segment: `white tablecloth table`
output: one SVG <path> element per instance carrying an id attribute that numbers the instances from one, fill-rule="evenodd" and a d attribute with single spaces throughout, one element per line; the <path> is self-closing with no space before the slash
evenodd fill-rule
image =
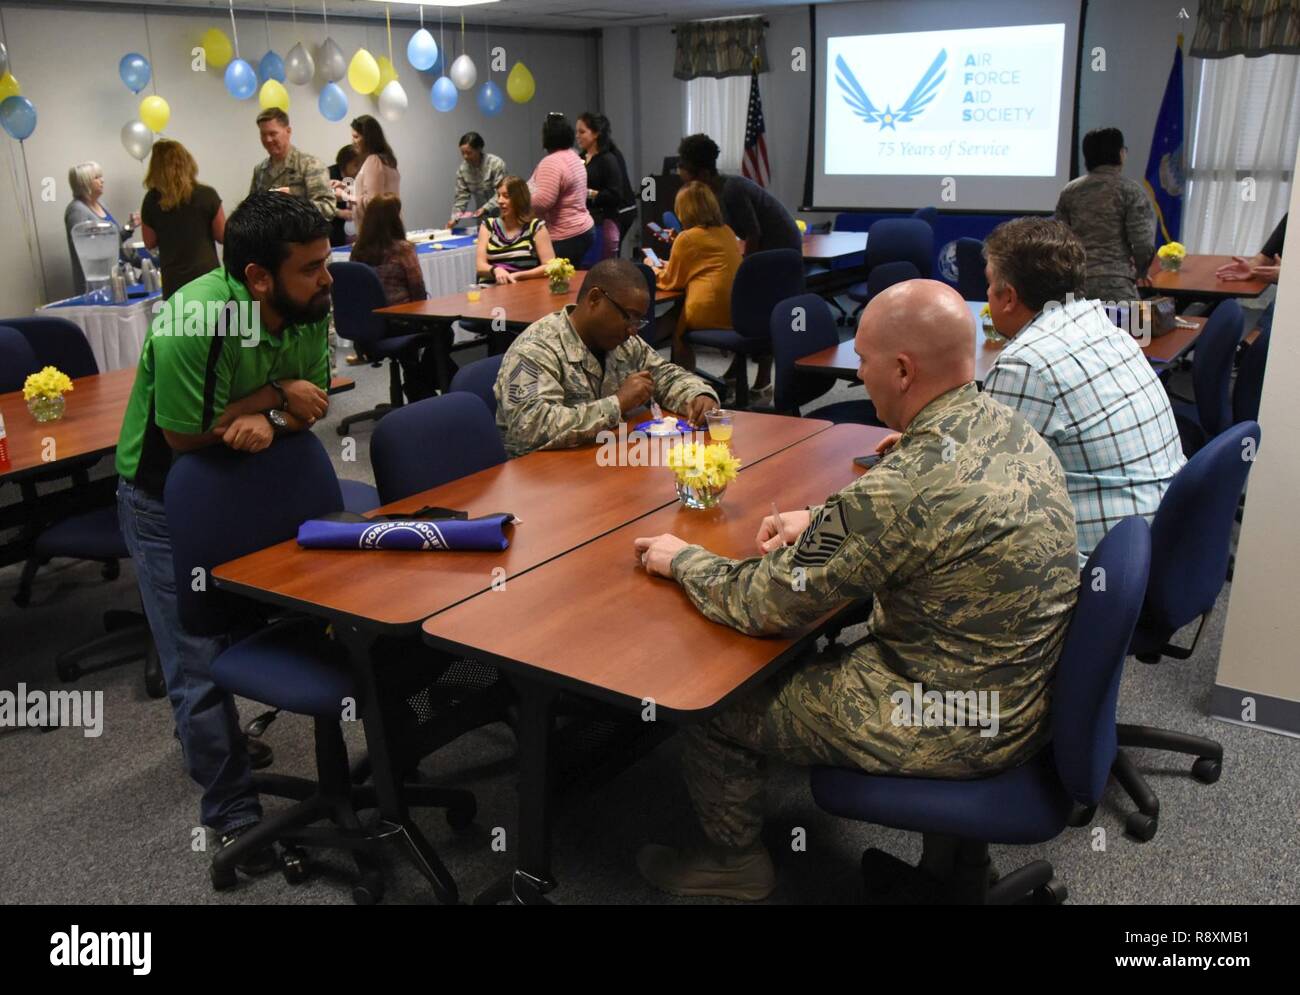
<path id="1" fill-rule="evenodd" d="M 439 297 L 464 290 L 475 278 L 475 246 L 472 244 L 443 249 L 426 244 L 417 245 L 417 256 L 429 297 Z M 332 256 L 333 261 L 346 261 L 350 254 L 350 248 L 334 249 Z"/>
<path id="2" fill-rule="evenodd" d="M 153 303 L 162 297 L 156 293 L 147 297 L 130 300 L 121 304 L 96 304 L 55 302 L 37 309 L 38 316 L 63 318 L 77 324 L 86 336 L 101 373 L 136 366 L 153 317 Z"/>

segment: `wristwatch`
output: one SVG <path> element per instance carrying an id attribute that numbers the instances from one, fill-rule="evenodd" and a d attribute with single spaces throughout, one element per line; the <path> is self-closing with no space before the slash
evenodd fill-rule
<path id="1" fill-rule="evenodd" d="M 264 413 L 274 428 L 278 430 L 283 430 L 287 428 L 287 422 L 282 411 L 275 409 L 270 409 Z"/>
<path id="2" fill-rule="evenodd" d="M 279 380 L 270 380 L 269 385 L 276 390 L 279 395 L 282 409 L 288 409 L 289 405 L 286 391 Z"/>

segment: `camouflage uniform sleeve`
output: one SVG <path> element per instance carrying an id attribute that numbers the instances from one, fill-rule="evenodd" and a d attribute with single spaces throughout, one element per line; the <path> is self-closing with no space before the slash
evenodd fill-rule
<path id="1" fill-rule="evenodd" d="M 1058 198 L 1054 214 L 1056 220 L 1072 227 L 1071 216 L 1069 206 L 1069 196 L 1064 188 L 1063 188 Z"/>
<path id="2" fill-rule="evenodd" d="M 506 426 L 506 446 L 512 456 L 539 449 L 569 448 L 591 441 L 600 430 L 615 428 L 621 419 L 621 409 L 616 395 L 576 405 L 566 403 L 561 371 L 554 366 L 563 359 L 546 349 L 533 349 L 523 344 L 508 351 L 497 380 L 495 389 L 500 416 L 498 421 Z"/>
<path id="3" fill-rule="evenodd" d="M 778 633 L 808 624 L 825 613 L 871 595 L 922 551 L 916 549 L 916 523 L 926 518 L 917 495 L 900 474 L 873 470 L 814 510 L 812 520 L 796 544 L 744 560 L 730 560 L 693 545 L 679 552 L 672 561 L 672 572 L 698 610 L 708 618 L 752 636 Z"/>
<path id="4" fill-rule="evenodd" d="M 1152 205 L 1144 189 L 1135 183 L 1125 184 L 1125 230 L 1132 252 L 1138 278 L 1145 276 L 1155 254 L 1156 223 Z"/>
<path id="5" fill-rule="evenodd" d="M 302 164 L 306 197 L 319 211 L 326 220 L 334 220 L 337 210 L 337 198 L 329 183 L 328 171 L 318 158 L 304 154 Z"/>
<path id="6" fill-rule="evenodd" d="M 485 211 L 497 210 L 499 206 L 496 191 L 507 174 L 504 161 L 497 157 L 491 164 L 493 168 L 489 170 L 488 180 L 490 195 L 482 206 Z"/>
<path id="7" fill-rule="evenodd" d="M 653 377 L 655 399 L 666 409 L 680 413 L 685 411 L 691 400 L 702 393 L 721 403 L 716 392 L 701 378 L 678 365 L 666 360 L 639 337 L 636 342 L 640 354 L 637 360 L 637 369 L 649 370 Z"/>

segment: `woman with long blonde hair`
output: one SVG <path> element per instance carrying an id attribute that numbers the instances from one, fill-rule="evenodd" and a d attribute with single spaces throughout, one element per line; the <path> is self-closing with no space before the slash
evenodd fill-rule
<path id="1" fill-rule="evenodd" d="M 144 183 L 147 190 L 141 209 L 141 234 L 146 248 L 158 250 L 164 297 L 169 297 L 182 286 L 220 266 L 214 244 L 224 239 L 225 216 L 220 197 L 212 187 L 197 182 L 197 164 L 187 149 L 177 141 L 161 139 L 154 143 Z"/>

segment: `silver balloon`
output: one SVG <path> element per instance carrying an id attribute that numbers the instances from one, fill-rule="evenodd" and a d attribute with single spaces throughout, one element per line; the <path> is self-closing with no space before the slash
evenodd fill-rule
<path id="1" fill-rule="evenodd" d="M 472 89 L 475 84 L 477 76 L 476 68 L 471 58 L 466 54 L 462 54 L 454 60 L 450 68 L 449 75 L 456 87 L 460 90 L 464 91 Z"/>
<path id="2" fill-rule="evenodd" d="M 142 161 L 149 156 L 154 139 L 153 132 L 140 120 L 131 120 L 123 126 L 120 134 L 122 145 L 133 158 Z"/>
<path id="3" fill-rule="evenodd" d="M 337 82 L 345 77 L 347 69 L 347 64 L 342 51 L 332 38 L 327 38 L 320 48 L 318 58 L 322 77 L 329 82 Z"/>
<path id="4" fill-rule="evenodd" d="M 310 54 L 299 41 L 289 52 L 285 60 L 285 70 L 287 79 L 290 83 L 301 85 L 309 83 L 315 75 L 315 64 Z"/>
<path id="5" fill-rule="evenodd" d="M 398 120 L 408 107 L 408 99 L 403 88 L 398 80 L 394 79 L 387 84 L 381 92 L 378 98 L 378 107 L 380 115 L 387 121 L 392 122 Z"/>
<path id="6" fill-rule="evenodd" d="M 8 59 L 6 47 L 3 43 L 0 43 L 0 76 L 3 76 L 8 70 Z"/>

